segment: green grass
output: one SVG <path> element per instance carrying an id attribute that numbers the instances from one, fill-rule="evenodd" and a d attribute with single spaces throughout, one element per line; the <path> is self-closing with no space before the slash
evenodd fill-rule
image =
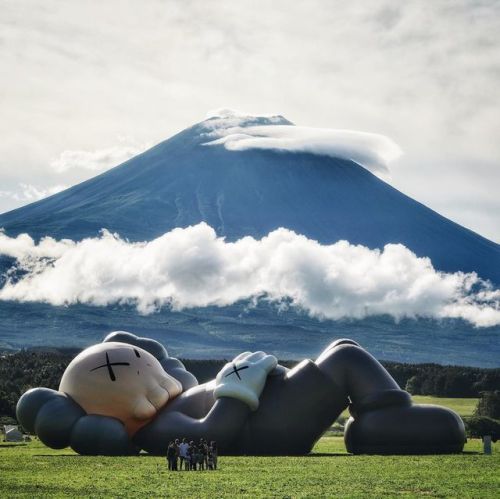
<path id="1" fill-rule="evenodd" d="M 45 447 L 38 440 L 26 445 L 0 444 L 0 497 L 24 496 L 28 497 L 52 495 L 65 496 L 117 496 L 154 497 L 160 496 L 185 497 L 368 497 L 424 496 L 437 497 L 499 497 L 500 481 L 500 443 L 494 445 L 493 457 L 481 455 L 481 441 L 471 440 L 467 443 L 464 454 L 449 456 L 351 456 L 346 453 L 342 437 L 324 437 L 317 444 L 312 455 L 303 457 L 220 457 L 220 470 L 213 472 L 168 473 L 164 458 L 146 456 L 117 458 L 77 456 L 70 450 L 56 451 Z M 471 416 L 478 399 L 460 399 L 414 396 L 415 403 L 427 403 L 446 406 L 463 416 Z"/>
<path id="2" fill-rule="evenodd" d="M 472 415 L 477 405 L 478 399 L 476 398 L 445 398 L 430 396 L 420 396 L 416 395 L 412 397 L 415 403 L 424 404 L 433 404 L 447 407 L 453 410 L 463 417 L 468 417 Z"/>
<path id="3" fill-rule="evenodd" d="M 412 398 L 415 403 L 422 404 L 432 404 L 446 407 L 451 409 L 458 413 L 462 417 L 471 417 L 477 405 L 478 399 L 476 398 L 446 398 L 431 396 L 412 395 Z M 343 417 L 347 419 L 349 415 L 347 408 L 342 414 Z"/>
<path id="4" fill-rule="evenodd" d="M 132 457 L 82 457 L 68 450 L 58 451 L 46 448 L 38 440 L 25 445 L 0 445 L 0 497 L 81 496 L 104 497 L 153 497 L 164 496 L 189 498 L 208 497 L 406 497 L 423 495 L 433 497 L 498 497 L 500 486 L 500 444 L 495 444 L 492 457 L 480 454 L 481 442 L 477 440 L 468 441 L 465 454 L 446 456 L 351 456 L 346 453 L 341 437 L 324 437 L 318 443 L 312 455 L 301 457 L 219 457 L 220 469 L 215 472 L 167 472 L 164 458 L 146 456 Z"/>

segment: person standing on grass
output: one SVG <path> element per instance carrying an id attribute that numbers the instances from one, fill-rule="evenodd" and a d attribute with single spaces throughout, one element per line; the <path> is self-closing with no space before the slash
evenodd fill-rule
<path id="1" fill-rule="evenodd" d="M 171 471 L 175 470 L 174 466 L 174 462 L 176 459 L 176 450 L 174 445 L 175 445 L 173 441 L 170 441 L 170 442 L 167 449 L 167 455 L 168 469 Z"/>
<path id="2" fill-rule="evenodd" d="M 196 459 L 198 466 L 198 470 L 202 471 L 203 470 L 205 469 L 205 461 L 203 453 L 203 449 L 202 445 L 200 445 L 197 447 L 196 454 Z"/>
<path id="3" fill-rule="evenodd" d="M 192 470 L 192 462 L 191 458 L 192 454 L 192 446 L 190 442 L 188 442 L 188 446 L 186 452 L 187 457 L 186 458 L 186 469 L 188 470 Z"/>
<path id="4" fill-rule="evenodd" d="M 184 463 L 184 468 L 185 470 L 189 470 L 188 452 L 189 446 L 189 445 L 186 438 L 183 438 L 181 443 L 179 445 L 179 462 L 180 460 L 179 467 L 181 471 L 183 469 L 183 465 Z"/>
<path id="5" fill-rule="evenodd" d="M 200 447 L 202 451 L 203 456 L 203 460 L 205 468 L 206 469 L 208 469 L 208 446 L 206 441 L 202 438 L 200 440 Z"/>
<path id="6" fill-rule="evenodd" d="M 209 448 L 208 454 L 207 465 L 207 469 L 210 470 L 214 470 L 214 466 L 213 455 L 210 449 Z"/>
<path id="7" fill-rule="evenodd" d="M 175 471 L 177 471 L 179 470 L 178 465 L 180 453 L 180 443 L 179 439 L 175 439 L 174 444 L 175 449 L 176 451 L 176 455 L 174 464 L 175 468 L 174 467 Z"/>
<path id="8" fill-rule="evenodd" d="M 217 468 L 217 460 L 218 456 L 217 445 L 216 441 L 211 441 L 210 446 L 210 451 L 212 455 L 213 463 L 213 469 L 216 470 Z"/>
<path id="9" fill-rule="evenodd" d="M 190 470 L 192 469 L 192 460 L 191 460 L 193 444 L 192 441 L 189 441 L 187 440 L 188 445 L 186 453 L 187 455 L 186 461 L 187 469 Z"/>
<path id="10" fill-rule="evenodd" d="M 189 451 L 188 456 L 189 454 L 189 460 L 190 470 L 196 470 L 196 447 L 193 441 L 190 441 L 189 446 Z"/>
<path id="11" fill-rule="evenodd" d="M 186 440 L 188 447 L 187 445 L 186 454 L 186 468 L 187 470 L 191 470 L 192 469 L 191 464 L 192 464 L 191 460 L 192 450 L 192 443 Z"/>

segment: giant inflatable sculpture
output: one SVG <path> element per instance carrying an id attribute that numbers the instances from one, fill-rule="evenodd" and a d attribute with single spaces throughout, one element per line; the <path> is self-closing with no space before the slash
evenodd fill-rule
<path id="1" fill-rule="evenodd" d="M 179 360 L 168 356 L 166 349 L 156 341 L 124 332 L 113 332 L 104 341 L 81 352 L 66 368 L 58 391 L 37 387 L 26 392 L 17 403 L 17 418 L 25 429 L 36 434 L 47 445 L 54 448 L 70 447 L 80 454 L 123 455 L 145 451 L 156 454 L 165 454 L 170 440 L 180 438 L 217 440 L 221 454 L 306 454 L 346 407 L 350 409 L 351 416 L 345 427 L 345 442 L 348 452 L 376 454 L 447 453 L 461 452 L 465 441 L 464 426 L 459 416 L 449 409 L 430 405 L 414 405 L 409 394 L 401 389 L 379 362 L 354 341 L 345 339 L 335 341 L 314 361 L 304 360 L 291 370 L 279 365 L 275 357 L 261 352 L 244 352 L 223 367 L 214 380 L 200 385 Z"/>

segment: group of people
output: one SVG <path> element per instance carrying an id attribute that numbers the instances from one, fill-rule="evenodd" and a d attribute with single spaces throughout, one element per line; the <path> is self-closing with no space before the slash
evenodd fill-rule
<path id="1" fill-rule="evenodd" d="M 169 443 L 167 450 L 167 455 L 168 469 L 172 471 L 184 470 L 217 470 L 217 445 L 215 441 L 208 442 L 202 437 L 198 443 L 192 441 L 188 442 L 186 438 L 182 438 L 182 442 L 178 439 Z"/>

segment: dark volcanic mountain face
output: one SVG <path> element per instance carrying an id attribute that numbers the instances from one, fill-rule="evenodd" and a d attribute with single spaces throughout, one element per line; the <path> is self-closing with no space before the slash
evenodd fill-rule
<path id="1" fill-rule="evenodd" d="M 343 240 L 373 248 L 381 248 L 388 243 L 402 243 L 418 255 L 430 257 L 434 266 L 443 271 L 477 272 L 481 278 L 500 283 L 500 246 L 450 221 L 396 190 L 354 162 L 316 154 L 255 149 L 239 151 L 229 151 L 222 145 L 210 146 L 202 145 L 212 139 L 213 120 L 208 120 L 184 131 L 110 171 L 49 198 L 0 216 L 0 225 L 11 236 L 26 232 L 36 238 L 46 235 L 76 240 L 96 235 L 103 227 L 133 241 L 150 240 L 176 227 L 185 227 L 204 221 L 230 241 L 249 235 L 259 238 L 280 227 L 285 227 L 324 244 Z M 240 120 L 237 125 L 242 128 L 258 125 L 290 125 L 283 117 Z"/>
<path id="2" fill-rule="evenodd" d="M 454 223 L 394 189 L 354 161 L 345 158 L 350 154 L 313 153 L 304 148 L 293 151 L 258 148 L 229 150 L 224 144 L 205 145 L 224 136 L 227 130 L 244 137 L 252 129 L 252 137 L 267 136 L 261 128 L 295 127 L 282 117 L 210 119 L 188 129 L 103 174 L 46 199 L 1 215 L 0 224 L 10 238 L 26 232 L 37 240 L 46 235 L 74 240 L 97 236 L 103 227 L 131 241 L 150 241 L 178 227 L 183 228 L 205 222 L 228 241 L 236 241 L 247 235 L 260 239 L 282 226 L 308 238 L 307 248 L 311 249 L 311 239 L 324 245 L 343 240 L 375 250 L 389 243 L 401 243 L 421 257 L 429 257 L 434 268 L 447 272 L 474 272 L 496 285 L 500 284 L 500 246 Z M 169 308 L 168 295 L 160 312 L 141 316 L 127 297 L 134 286 L 151 295 L 150 303 L 173 283 L 156 282 L 160 264 L 136 257 L 135 262 L 145 262 L 154 270 L 142 284 L 133 280 L 144 270 L 115 277 L 107 264 L 73 266 L 81 280 L 73 286 L 73 275 L 62 284 L 61 279 L 38 283 L 33 296 L 29 278 L 18 295 L 0 301 L 0 348 L 16 348 L 32 345 L 90 345 L 115 328 L 161 339 L 175 354 L 187 357 L 228 357 L 243 350 L 264 348 L 284 358 L 313 356 L 336 337 L 352 337 L 386 360 L 428 361 L 497 367 L 500 353 L 497 298 L 490 294 L 488 310 L 479 290 L 472 304 L 476 318 L 471 320 L 467 290 L 462 294 L 453 277 L 445 282 L 431 268 L 423 287 L 433 288 L 435 282 L 450 292 L 422 295 L 422 282 L 400 280 L 395 291 L 379 281 L 377 271 L 359 283 L 360 293 L 347 282 L 331 289 L 323 272 L 331 270 L 331 262 L 312 270 L 307 266 L 282 273 L 273 283 L 289 299 L 311 292 L 297 307 L 284 307 L 266 301 L 254 303 L 255 293 L 222 303 L 207 297 L 205 306 Z M 367 307 L 377 305 L 378 314 L 348 313 L 345 320 L 322 320 L 311 316 L 300 304 L 317 303 L 323 311 L 342 298 L 347 304 L 367 298 Z M 216 289 L 223 297 L 228 280 L 237 275 L 235 260 L 227 265 L 227 247 L 215 255 L 230 268 L 218 275 L 218 261 L 199 282 L 209 295 Z M 7 270 L 17 259 L 0 249 L 0 291 L 7 288 Z M 35 279 L 43 266 L 45 274 L 50 273 L 53 248 L 30 271 Z M 299 282 L 296 294 L 287 295 L 295 273 L 309 278 L 313 273 L 317 283 Z M 398 317 L 398 299 L 419 301 L 419 307 L 402 308 L 400 323 L 385 313 Z M 64 301 L 54 299 L 54 282 L 64 289 Z M 8 276 L 11 280 L 22 279 L 25 268 Z M 487 327 L 476 330 L 469 322 L 449 318 L 459 317 Z M 108 294 L 108 286 L 118 298 L 99 297 L 99 291 Z M 100 253 L 101 244 L 83 254 Z M 189 278 L 197 287 L 197 268 Z M 350 265 L 348 256 L 335 265 Z M 458 308 L 443 312 L 449 302 Z M 142 254 L 165 254 L 161 240 L 159 252 Z M 124 241 L 120 251 L 132 251 Z M 95 286 L 87 294 L 86 282 Z M 394 306 L 384 308 L 385 298 Z M 189 292 L 182 296 L 189 303 Z"/>

